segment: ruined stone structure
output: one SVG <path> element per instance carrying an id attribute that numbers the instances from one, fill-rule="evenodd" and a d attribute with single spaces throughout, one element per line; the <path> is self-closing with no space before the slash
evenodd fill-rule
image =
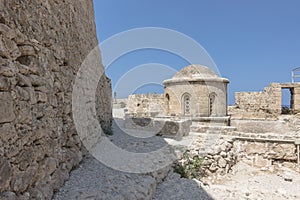
<path id="1" fill-rule="evenodd" d="M 163 81 L 164 87 L 164 95 L 158 94 L 140 94 L 130 95 L 128 99 L 128 112 L 140 116 L 145 115 L 146 117 L 150 113 L 156 113 L 163 114 L 167 116 L 188 117 L 196 118 L 203 117 L 227 117 L 227 85 L 230 81 L 228 79 L 220 77 L 210 69 L 207 67 L 199 65 L 191 65 L 182 69 L 174 75 L 174 78 Z"/>
<path id="2" fill-rule="evenodd" d="M 18 199 L 50 199 L 54 191 L 58 189 L 69 176 L 69 171 L 80 162 L 82 155 L 82 147 L 81 142 L 76 132 L 72 117 L 72 89 L 74 80 L 81 63 L 87 55 L 98 43 L 95 29 L 92 0 L 80 1 L 75 0 L 57 1 L 34 1 L 0 0 L 0 7 L 0 199 L 15 199 L 18 195 Z M 97 101 L 102 103 L 98 105 L 98 116 L 102 126 L 108 128 L 111 120 L 111 97 L 110 80 L 103 74 L 98 86 Z"/>
<path id="3" fill-rule="evenodd" d="M 163 82 L 164 86 L 164 94 L 146 94 L 130 95 L 128 101 L 128 117 L 157 117 L 156 121 L 168 118 L 176 121 L 182 119 L 191 121 L 188 124 L 192 125 L 192 130 L 198 132 L 202 132 L 207 130 L 211 126 L 225 127 L 229 125 L 229 118 L 227 115 L 227 85 L 230 81 L 228 79 L 219 77 L 217 74 L 207 67 L 199 65 L 191 65 L 182 69 L 174 75 L 174 77 Z M 185 133 L 180 135 L 187 135 Z"/>
<path id="4" fill-rule="evenodd" d="M 217 117 L 223 117 L 227 115 L 227 84 L 229 83 L 228 79 L 222 78 L 217 76 L 212 70 L 207 67 L 199 65 L 190 65 L 180 70 L 172 79 L 166 80 L 164 82 L 165 89 L 164 93 L 165 97 L 165 111 L 167 115 L 185 116 L 198 117 L 208 117 L 212 116 Z"/>
<path id="5" fill-rule="evenodd" d="M 128 111 L 129 113 L 133 113 L 133 115 L 147 117 L 153 117 L 159 114 L 163 114 L 164 108 L 165 107 L 164 102 L 164 95 L 162 94 L 137 94 L 135 95 L 129 95 L 128 100 L 129 103 L 127 107 L 128 107 Z"/>
<path id="6" fill-rule="evenodd" d="M 235 104 L 233 108 L 233 113 L 234 117 L 241 118 L 264 118 L 275 117 L 279 116 L 282 112 L 282 89 L 289 89 L 291 94 L 290 103 L 290 108 L 294 114 L 300 113 L 300 83 L 272 83 L 261 92 L 237 92 L 235 96 L 236 100 Z"/>

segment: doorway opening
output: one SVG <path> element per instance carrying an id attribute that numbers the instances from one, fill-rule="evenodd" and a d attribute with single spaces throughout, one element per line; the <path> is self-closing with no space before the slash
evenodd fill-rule
<path id="1" fill-rule="evenodd" d="M 294 108 L 294 88 L 282 88 L 282 114 L 287 114 L 285 115 L 293 114 Z"/>

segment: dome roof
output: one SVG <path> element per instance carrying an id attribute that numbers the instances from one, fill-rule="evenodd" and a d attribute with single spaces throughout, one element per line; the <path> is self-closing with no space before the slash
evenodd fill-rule
<path id="1" fill-rule="evenodd" d="M 205 66 L 193 64 L 185 67 L 178 72 L 170 79 L 164 80 L 163 84 L 175 84 L 189 81 L 196 82 L 216 82 L 229 83 L 229 80 L 225 78 L 223 78 L 219 76 L 213 71 L 209 68 Z"/>
<path id="2" fill-rule="evenodd" d="M 182 78 L 218 78 L 219 76 L 209 68 L 205 66 L 199 65 L 190 65 L 186 67 L 185 67 L 178 72 L 173 76 L 173 79 Z"/>

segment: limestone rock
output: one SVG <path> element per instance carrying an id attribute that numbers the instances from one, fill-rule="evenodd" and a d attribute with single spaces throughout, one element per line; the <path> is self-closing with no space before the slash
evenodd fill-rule
<path id="1" fill-rule="evenodd" d="M 17 83 L 21 86 L 25 86 L 30 87 L 31 86 L 31 82 L 30 78 L 27 77 L 21 74 L 18 74 L 19 82 Z"/>
<path id="2" fill-rule="evenodd" d="M 222 157 L 221 157 L 218 162 L 218 166 L 222 168 L 225 168 L 227 163 L 225 159 Z"/>
<path id="3" fill-rule="evenodd" d="M 0 92 L 0 123 L 8 122 L 12 122 L 15 118 L 16 117 L 14 112 L 14 108 L 13 101 L 11 94 L 8 92 Z"/>
<path id="4" fill-rule="evenodd" d="M 9 186 L 12 175 L 12 170 L 10 165 L 7 159 L 0 157 L 0 192 L 2 192 L 6 190 Z"/>
<path id="5" fill-rule="evenodd" d="M 17 195 L 13 192 L 2 192 L 4 193 L 0 193 L 0 198 L 4 200 L 16 200 L 17 199 Z"/>
<path id="6" fill-rule="evenodd" d="M 21 45 L 23 46 L 19 46 L 19 50 L 20 50 L 22 56 L 35 55 L 35 51 L 33 47 L 29 45 Z"/>
<path id="7" fill-rule="evenodd" d="M 9 88 L 9 83 L 7 78 L 5 77 L 0 77 L 0 91 L 7 91 Z"/>
<path id="8" fill-rule="evenodd" d="M 30 99 L 30 97 L 28 91 L 24 89 L 21 87 L 17 86 L 16 89 L 18 96 L 19 99 L 21 100 L 25 100 L 26 101 Z"/>
<path id="9" fill-rule="evenodd" d="M 15 31 L 6 25 L 2 23 L 0 23 L 0 33 L 4 36 L 9 39 L 12 39 L 16 37 L 16 35 Z"/>
<path id="10" fill-rule="evenodd" d="M 13 77 L 18 71 L 18 70 L 15 65 L 11 62 L 10 62 L 6 59 L 1 58 L 1 55 L 0 57 L 0 75 L 7 77 Z"/>

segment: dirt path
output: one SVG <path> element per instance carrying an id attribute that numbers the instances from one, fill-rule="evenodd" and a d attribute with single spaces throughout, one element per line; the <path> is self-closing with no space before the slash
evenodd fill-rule
<path id="1" fill-rule="evenodd" d="M 210 187 L 206 187 L 206 191 L 215 199 L 221 200 L 222 199 L 274 199 L 278 200 L 285 199 L 292 199 L 296 200 L 300 199 L 300 173 L 296 171 L 289 168 L 283 167 L 276 172 L 272 172 L 258 168 L 250 166 L 240 161 L 234 168 L 234 174 L 228 174 L 223 177 L 216 183 L 210 185 Z"/>

